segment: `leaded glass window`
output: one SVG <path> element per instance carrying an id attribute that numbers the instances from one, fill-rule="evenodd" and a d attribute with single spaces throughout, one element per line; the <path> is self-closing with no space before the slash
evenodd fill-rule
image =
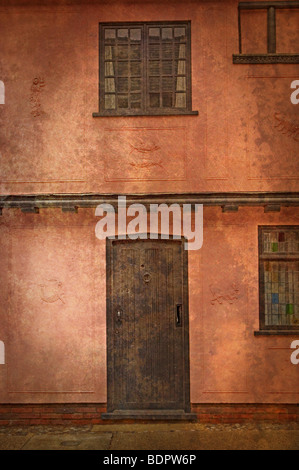
<path id="1" fill-rule="evenodd" d="M 260 317 L 261 329 L 299 329 L 299 227 L 290 227 L 282 226 L 280 227 L 260 227 L 259 239 L 260 263 Z"/>
<path id="2" fill-rule="evenodd" d="M 100 111 L 99 115 L 130 115 L 153 114 L 199 114 L 191 110 L 191 75 L 190 52 L 190 21 L 185 22 L 163 23 L 100 23 Z"/>

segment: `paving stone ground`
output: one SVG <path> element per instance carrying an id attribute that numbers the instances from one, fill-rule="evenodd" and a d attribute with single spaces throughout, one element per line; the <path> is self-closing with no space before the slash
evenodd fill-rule
<path id="1" fill-rule="evenodd" d="M 264 423 L 232 424 L 211 424 L 189 423 L 154 423 L 150 424 L 112 424 L 84 426 L 41 426 L 19 427 L 0 427 L 0 450 L 135 450 L 256 450 L 299 450 L 299 423 L 276 424 Z"/>

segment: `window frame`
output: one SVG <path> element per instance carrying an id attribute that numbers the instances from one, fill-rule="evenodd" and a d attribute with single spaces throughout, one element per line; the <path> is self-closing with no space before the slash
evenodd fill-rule
<path id="1" fill-rule="evenodd" d="M 99 112 L 93 113 L 93 117 L 98 117 L 151 116 L 156 116 L 161 115 L 165 116 L 176 115 L 198 115 L 198 111 L 192 111 L 192 92 L 191 61 L 191 20 L 184 21 L 160 21 L 138 22 L 103 22 L 99 23 Z M 152 27 L 157 26 L 159 27 L 164 26 L 182 26 L 186 27 L 186 108 L 150 108 L 148 101 L 148 82 L 147 61 L 148 39 L 146 33 L 148 26 Z M 106 28 L 120 27 L 124 28 L 133 26 L 142 28 L 141 39 L 142 57 L 141 62 L 142 72 L 144 80 L 141 86 L 141 108 L 132 110 L 124 108 L 120 109 L 105 109 L 105 72 L 104 68 L 105 58 L 105 40 L 104 33 Z"/>
<path id="2" fill-rule="evenodd" d="M 299 64 L 299 53 L 276 53 L 276 40 L 277 36 L 276 29 L 276 11 L 284 9 L 299 9 L 299 0 L 294 0 L 290 1 L 264 1 L 240 2 L 238 5 L 238 25 L 239 47 L 239 54 L 233 54 L 233 64 Z M 244 54 L 242 51 L 241 11 L 248 11 L 251 10 L 262 10 L 267 11 L 267 53 L 254 53 Z"/>
<path id="3" fill-rule="evenodd" d="M 299 332 L 299 325 L 265 325 L 265 301 L 264 278 L 264 266 L 263 262 L 266 260 L 273 261 L 277 260 L 277 262 L 282 261 L 299 261 L 299 254 L 263 254 L 263 234 L 264 230 L 271 231 L 279 230 L 284 231 L 299 230 L 299 225 L 264 225 L 262 226 L 258 226 L 258 235 L 259 279 L 259 332 L 268 332 L 273 331 L 278 333 L 276 334 L 291 332 L 295 334 Z"/>

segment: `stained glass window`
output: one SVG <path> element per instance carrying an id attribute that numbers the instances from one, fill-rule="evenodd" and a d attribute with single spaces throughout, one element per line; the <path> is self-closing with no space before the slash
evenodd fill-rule
<path id="1" fill-rule="evenodd" d="M 299 227 L 260 227 L 260 297 L 261 319 L 261 327 L 265 329 L 295 329 L 299 328 Z"/>

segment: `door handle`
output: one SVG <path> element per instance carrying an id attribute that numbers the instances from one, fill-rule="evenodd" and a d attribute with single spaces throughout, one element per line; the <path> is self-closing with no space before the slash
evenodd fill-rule
<path id="1" fill-rule="evenodd" d="M 122 310 L 118 309 L 120 310 L 117 310 L 116 317 L 116 322 L 119 324 L 123 323 L 122 322 Z"/>
<path id="2" fill-rule="evenodd" d="M 182 325 L 182 306 L 181 304 L 177 304 L 176 307 L 176 325 L 177 327 L 181 327 Z"/>

